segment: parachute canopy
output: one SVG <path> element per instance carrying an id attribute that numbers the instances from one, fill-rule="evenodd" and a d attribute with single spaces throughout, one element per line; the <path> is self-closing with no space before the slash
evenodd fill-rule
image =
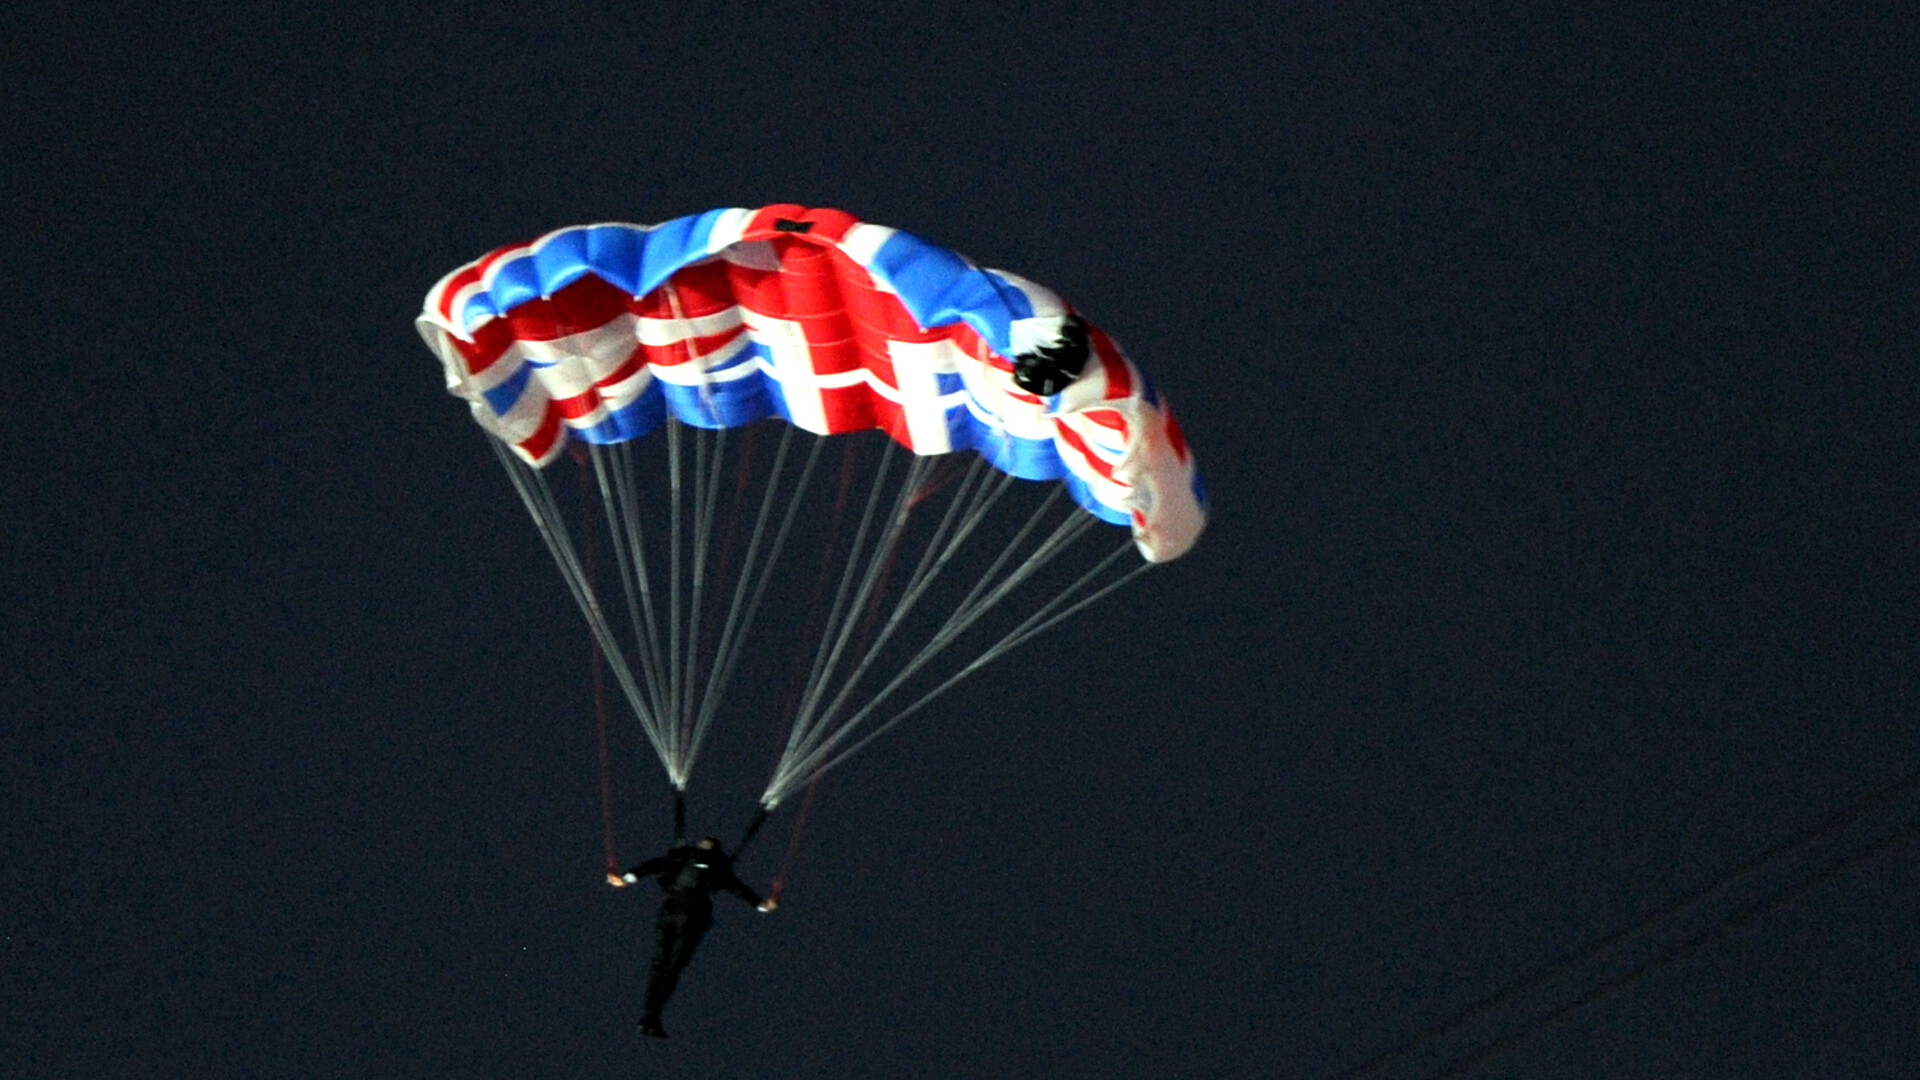
<path id="1" fill-rule="evenodd" d="M 1194 466 L 1173 415 L 1117 345 L 1048 290 L 901 232 L 860 222 L 840 211 L 780 206 L 712 211 L 651 226 L 608 224 L 561 229 L 523 246 L 502 248 L 450 274 L 431 290 L 416 326 L 443 363 L 449 390 L 467 402 L 546 542 L 599 647 L 677 792 L 684 789 L 735 670 L 752 668 L 754 712 L 766 712 L 786 670 L 785 741 L 760 802 L 767 810 L 960 682 L 1192 545 L 1204 526 L 1204 502 Z M 577 501 L 553 490 L 547 468 L 573 440 L 581 465 Z M 595 569 L 599 537 L 611 541 L 614 567 Z M 614 573 L 625 605 L 604 603 Z M 1131 544 L 1099 523 L 1130 524 Z M 820 464 L 829 444 L 839 452 L 839 468 Z"/>
<path id="2" fill-rule="evenodd" d="M 1024 479 L 1060 481 L 1082 507 L 1103 520 L 1131 525 L 1138 550 L 1149 562 L 1173 559 L 1191 548 L 1205 524 L 1204 495 L 1180 428 L 1152 385 L 1105 332 L 1084 322 L 1053 292 L 1009 273 L 985 268 L 911 234 L 859 221 L 842 211 L 778 204 L 755 210 L 719 209 L 654 225 L 602 224 L 559 229 L 525 245 L 502 248 L 449 274 L 430 291 L 416 327 L 444 364 L 448 389 L 468 402 L 476 421 L 535 469 L 553 461 L 571 436 L 591 444 L 623 443 L 647 435 L 671 418 L 698 428 L 728 429 L 775 416 L 819 436 L 876 428 L 919 456 L 971 449 L 1000 471 Z"/>

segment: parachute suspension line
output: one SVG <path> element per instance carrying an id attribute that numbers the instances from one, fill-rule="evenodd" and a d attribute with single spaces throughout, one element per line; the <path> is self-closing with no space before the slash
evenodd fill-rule
<path id="1" fill-rule="evenodd" d="M 958 604 L 935 636 L 934 641 L 948 640 L 959 635 L 1003 597 L 1044 565 L 1062 546 L 1062 534 L 1071 528 L 1076 530 L 1065 538 L 1068 543 L 1091 524 L 1091 518 L 1070 512 L 1052 536 L 1042 542 L 1029 557 L 997 584 L 993 584 L 995 577 L 1018 550 L 1021 543 L 1044 519 L 1045 512 L 1060 498 L 1060 489 L 1056 488 L 983 574 L 977 580 L 965 598 Z"/>
<path id="2" fill-rule="evenodd" d="M 630 535 L 634 544 L 634 570 L 639 581 L 639 600 L 647 618 L 647 651 L 653 655 L 653 682 L 648 685 L 659 704 L 655 709 L 655 715 L 666 715 L 666 647 L 661 641 L 659 603 L 653 589 L 653 571 L 647 567 L 645 536 L 641 530 L 641 507 L 644 501 L 639 490 L 639 470 L 634 460 L 639 452 L 632 442 L 621 442 L 620 447 L 620 468 L 616 474 L 620 482 L 622 513 L 632 528 Z"/>
<path id="3" fill-rule="evenodd" d="M 687 530 L 684 568 L 687 572 L 684 597 L 689 601 L 685 613 L 680 662 L 670 674 L 677 706 L 674 714 L 675 744 L 684 762 L 691 725 L 691 673 L 697 664 L 697 632 L 700 614 L 702 559 L 700 542 L 706 484 L 707 442 L 701 429 L 683 424 L 683 445 L 691 441 L 691 453 L 683 455 L 683 466 L 691 458 L 691 481 L 686 487 L 688 502 L 683 520 Z"/>
<path id="4" fill-rule="evenodd" d="M 681 533 L 682 517 L 682 424 L 670 414 L 666 421 L 669 465 L 670 503 L 668 662 L 666 670 L 666 693 L 669 709 L 668 719 L 673 768 L 684 776 L 680 746 L 677 739 L 682 706 L 677 676 L 680 670 Z"/>
<path id="5" fill-rule="evenodd" d="M 622 443 L 613 452 L 624 460 L 611 468 L 608 462 L 609 453 L 599 444 L 589 444 L 589 451 L 615 550 L 624 593 L 637 644 L 637 653 L 649 696 L 650 711 L 655 717 L 664 715 L 664 703 L 659 696 L 658 647 L 636 498 L 631 495 L 629 470 L 623 467 L 627 449 Z"/>
<path id="6" fill-rule="evenodd" d="M 713 436 L 711 455 L 708 451 L 708 439 L 696 432 L 695 444 L 696 478 L 694 497 L 691 603 L 688 613 L 688 638 L 684 675 L 680 684 L 681 711 L 676 714 L 677 739 L 689 772 L 693 758 L 692 740 L 698 704 L 693 695 L 698 683 L 701 630 L 705 581 L 709 567 L 710 542 L 725 449 L 726 431 L 722 428 Z"/>
<path id="7" fill-rule="evenodd" d="M 713 569 L 711 561 L 711 539 L 720 477 L 725 455 L 725 428 L 711 434 L 696 428 L 694 432 L 696 481 L 693 493 L 691 595 L 688 613 L 687 648 L 682 686 L 682 713 L 677 717 L 683 751 L 690 750 L 691 731 L 698 706 L 695 690 L 699 685 L 702 627 L 705 620 L 704 595 L 709 574 Z"/>
<path id="8" fill-rule="evenodd" d="M 611 669 L 657 751 L 664 751 L 658 725 L 646 704 L 603 613 L 566 529 L 550 487 L 542 474 L 516 459 L 499 439 L 489 436 L 485 439 L 502 465 L 545 542 Z"/>
<path id="9" fill-rule="evenodd" d="M 795 640 L 788 668 L 785 699 L 779 714 L 782 726 L 786 728 L 787 740 L 776 759 L 775 770 L 792 752 L 792 727 L 806 683 L 808 652 L 807 643 L 821 639 L 823 602 L 839 550 L 842 527 L 854 482 L 860 444 L 857 439 L 834 440 L 840 451 L 839 476 L 830 514 L 826 515 L 823 539 L 817 546 L 817 565 L 799 635 Z M 763 794 L 762 805 L 771 809 L 778 800 L 767 801 Z M 815 445 L 825 445 L 826 439 L 819 439 Z"/>
<path id="10" fill-rule="evenodd" d="M 1071 606 L 1048 615 L 1047 610 L 1055 607 L 1083 585 L 1105 571 L 1116 560 L 1135 549 L 1130 538 L 1057 598 L 959 671 L 865 735 L 852 745 L 829 758 L 817 767 L 816 774 L 825 772 L 855 754 L 899 723 L 913 715 L 970 675 L 1025 642 L 1073 616 L 1155 566 L 1144 561 L 1125 574 L 1074 602 Z M 872 709 L 871 705 L 842 726 L 841 734 L 850 733 Z M 832 749 L 830 745 L 823 748 L 823 753 Z"/>
<path id="11" fill-rule="evenodd" d="M 932 471 L 932 466 L 921 464 L 925 459 L 915 458 L 895 506 L 895 525 L 876 547 L 872 581 L 863 586 L 863 598 L 855 605 L 860 611 L 858 633 L 871 637 L 895 571 L 908 515 L 920 502 L 911 496 L 924 485 L 919 478 Z"/>
<path id="12" fill-rule="evenodd" d="M 963 522 L 962 532 L 949 538 L 956 519 L 971 495 L 977 499 L 980 489 L 973 488 L 984 463 L 976 457 L 971 466 L 965 471 L 960 484 L 928 540 L 921 547 L 920 554 L 870 652 L 881 645 L 931 581 L 929 574 L 937 574 L 946 559 L 972 529 Z M 935 478 L 913 490 L 908 507 L 916 507 L 946 482 Z M 1012 478 L 1002 475 L 1002 480 L 1010 484 Z"/>
<path id="13" fill-rule="evenodd" d="M 917 495 L 935 466 L 933 459 L 915 456 L 895 496 L 884 530 L 866 556 L 866 566 L 858 589 L 839 615 L 837 626 L 830 620 L 827 632 L 833 642 L 831 653 L 809 686 L 794 728 L 802 746 L 815 742 L 838 706 L 819 707 L 838 672 L 844 655 L 856 631 L 871 634 L 882 597 L 878 590 L 891 572 Z M 868 662 L 863 662 L 834 701 L 844 700 L 864 672 Z M 848 559 L 858 561 L 858 541 L 855 552 Z M 843 581 L 842 596 L 848 582 Z M 876 483 L 875 496 L 881 488 Z"/>
<path id="14" fill-rule="evenodd" d="M 975 485 L 985 470 L 984 459 L 976 457 L 967 470 L 947 509 L 908 580 L 890 623 L 897 623 L 913 605 L 970 535 L 985 518 L 988 511 L 1014 482 L 1012 475 L 997 473 L 997 480 Z M 949 530 L 953 529 L 957 515 L 960 519 L 959 527 L 949 541 Z"/>
<path id="15" fill-rule="evenodd" d="M 674 766 L 684 779 L 690 772 L 692 760 L 689 745 L 692 725 L 690 696 L 694 683 L 707 520 L 703 520 L 706 485 L 706 442 L 696 434 L 691 516 L 694 535 L 690 605 L 686 611 L 684 668 L 682 662 L 682 506 L 683 457 L 681 429 L 685 426 L 669 413 L 667 419 L 671 493 L 668 664 L 666 671 L 666 694 L 669 702 Z M 662 290 L 689 361 L 687 367 L 701 376 L 698 391 L 703 405 L 711 412 L 716 404 L 704 357 L 697 345 L 697 327 L 687 318 L 679 291 L 669 279 Z"/>
<path id="16" fill-rule="evenodd" d="M 843 572 L 821 635 L 819 646 L 799 707 L 796 726 L 804 726 L 823 683 L 827 680 L 838 651 L 834 646 L 842 639 L 840 628 L 851 615 L 849 589 L 861 565 L 866 539 L 885 488 L 897 444 L 888 441 L 876 470 L 860 520 L 845 557 Z M 857 601 L 851 607 L 857 608 Z"/>
<path id="17" fill-rule="evenodd" d="M 791 754 L 795 746 L 804 742 L 817 688 L 825 677 L 824 671 L 849 593 L 851 583 L 860 564 L 862 550 L 880 497 L 885 488 L 887 476 L 897 444 L 887 439 L 885 450 L 875 473 L 856 532 L 844 561 L 844 569 L 807 678 L 790 729 L 787 747 L 782 760 Z"/>
<path id="18" fill-rule="evenodd" d="M 708 684 L 693 731 L 692 752 L 696 755 L 719 705 L 722 690 L 727 685 L 762 602 L 827 440 L 815 438 L 793 490 L 764 564 L 756 573 L 756 564 L 790 446 L 793 428 L 785 425 L 743 564 L 716 648 Z"/>
<path id="19" fill-rule="evenodd" d="M 835 752 L 895 692 L 995 606 L 1097 524 L 1093 516 L 1073 510 L 1031 553 L 996 583 L 995 578 L 1049 514 L 1061 491 L 1056 487 L 1028 519 L 937 632 L 866 704 L 843 721 L 832 720 L 849 695 L 844 692 L 805 734 L 804 741 L 792 738 L 761 801 L 775 805 L 802 777 L 831 768 L 989 662 L 1103 596 L 1132 577 L 1131 573 L 1075 602 L 1075 598 L 1133 546 L 1130 542 L 1121 546 L 968 665 L 848 749 Z M 966 538 L 956 534 L 953 545 Z"/>
<path id="20" fill-rule="evenodd" d="M 649 740 L 675 788 L 683 787 L 687 777 L 672 749 L 668 702 L 664 695 L 664 660 L 642 522 L 640 492 L 630 443 L 615 444 L 610 455 L 601 457 L 603 478 L 613 482 L 601 490 L 606 503 L 610 530 L 624 540 L 623 583 L 650 704 Z"/>
<path id="21" fill-rule="evenodd" d="M 667 694 L 669 684 L 665 634 L 660 625 L 659 597 L 651 584 L 652 573 L 645 556 L 644 535 L 640 530 L 644 507 L 651 501 L 657 502 L 657 498 L 642 491 L 641 471 L 637 463 L 640 449 L 630 441 L 619 444 L 621 456 L 620 476 L 623 481 L 624 514 L 633 526 L 632 536 L 635 544 L 635 565 L 639 574 L 654 676 L 652 691 L 659 701 L 655 714 L 665 717 L 670 715 Z"/>
<path id="22" fill-rule="evenodd" d="M 597 640 L 592 638 L 592 686 L 595 716 L 596 746 L 602 807 L 603 843 L 607 871 L 614 872 L 618 870 L 616 841 L 613 817 L 608 711 L 604 683 L 605 664 L 603 651 L 599 648 Z"/>
<path id="23" fill-rule="evenodd" d="M 1066 620 L 1151 568 L 1153 564 L 1144 561 L 1120 577 L 1077 599 L 1073 599 L 1082 588 L 1088 587 L 1116 561 L 1135 549 L 1130 539 L 1115 550 L 989 649 L 967 670 L 984 665 Z"/>
<path id="24" fill-rule="evenodd" d="M 599 787 L 602 805 L 603 841 L 606 869 L 610 874 L 618 870 L 617 847 L 613 821 L 608 709 L 605 691 L 605 662 L 597 638 L 590 634 L 591 668 L 591 683 L 594 708 Z M 587 526 L 582 529 L 585 552 L 584 566 L 586 579 L 591 582 L 597 578 L 593 529 Z M 579 487 L 582 505 L 581 522 L 591 522 L 591 515 L 585 507 L 589 489 L 583 480 L 588 461 L 576 445 L 574 455 L 582 474 L 582 482 Z"/>
<path id="25" fill-rule="evenodd" d="M 915 457 L 898 492 L 884 532 L 875 542 L 859 589 L 846 609 L 834 638 L 833 649 L 816 683 L 809 687 L 810 695 L 803 703 L 800 723 L 812 726 L 816 720 L 822 724 L 830 720 L 833 710 L 854 688 L 851 680 L 836 698 L 834 706 L 822 711 L 819 706 L 850 639 L 860 621 L 856 614 L 867 607 L 867 601 L 886 568 L 891 565 L 912 506 L 911 497 L 931 469 L 929 458 Z M 863 664 L 851 679 L 855 682 L 865 668 Z"/>
<path id="26" fill-rule="evenodd" d="M 983 599 L 974 599 L 993 570 L 978 584 L 962 606 L 881 691 L 809 754 L 805 764 L 820 771 L 870 742 L 880 731 L 861 739 L 857 746 L 826 761 L 827 756 L 911 677 L 932 660 L 997 603 L 1093 524 L 1091 517 L 1071 512 L 1053 534 Z M 915 711 L 1012 646 L 1011 640 L 1108 566 L 1127 547 L 1122 547 L 1053 599 L 996 646 L 944 682 L 909 709 Z M 1055 499 L 1051 497 L 1038 509 L 995 562 L 996 571 L 1008 554 L 1017 547 Z M 905 718 L 908 712 L 888 721 L 882 731 Z"/>
<path id="27" fill-rule="evenodd" d="M 821 714 L 822 724 L 829 723 L 840 711 L 908 614 L 950 559 L 985 517 L 986 512 L 1014 480 L 1010 475 L 1001 474 L 999 483 L 985 499 L 976 499 L 958 530 L 949 539 L 948 532 L 966 500 L 968 489 L 978 474 L 981 459 L 976 459 L 931 538 L 922 550 L 921 557 L 886 622 L 870 643 L 855 669 L 842 686 L 841 690 Z M 975 496 L 988 490 L 987 484 L 973 490 Z M 917 485 L 910 484 L 905 490 L 910 493 L 917 493 Z"/>
<path id="28" fill-rule="evenodd" d="M 716 523 L 721 526 L 718 551 L 711 564 L 717 570 L 713 588 L 716 594 L 735 595 L 748 570 L 748 561 L 736 558 L 741 532 L 749 517 L 746 512 L 751 488 L 760 475 L 753 470 L 758 425 L 743 428 L 739 444 L 737 461 L 730 470 L 733 477 L 730 504 L 725 514 L 717 514 Z M 702 609 L 700 623 L 702 640 L 712 637 L 715 645 L 705 659 L 705 683 L 696 697 L 694 746 L 689 752 L 697 759 L 698 753 L 700 718 L 709 715 L 714 707 L 708 700 L 717 690 L 715 679 L 721 659 L 719 633 L 724 627 L 726 616 L 717 602 Z M 769 473 L 764 483 L 773 484 L 775 479 Z"/>
<path id="29" fill-rule="evenodd" d="M 985 513 L 1015 479 L 1001 474 L 999 483 L 989 498 L 977 501 L 959 529 L 948 539 L 948 532 L 975 476 L 971 468 L 968 474 L 929 540 L 889 616 L 841 687 L 841 691 L 820 714 L 820 726 L 828 726 L 845 704 L 904 620 L 947 562 L 985 518 Z M 918 484 L 908 484 L 901 494 L 918 493 Z M 913 503 L 906 503 L 900 512 L 904 526 L 904 515 Z M 988 489 L 984 484 L 975 489 L 975 494 Z M 939 551 L 939 559 L 932 558 Z"/>
<path id="30" fill-rule="evenodd" d="M 776 803 L 807 773 L 820 771 L 807 763 L 815 762 L 847 733 L 844 729 L 828 738 L 824 720 L 809 727 L 798 721 L 794 723 L 787 747 L 761 800 Z M 977 526 L 993 503 L 1014 481 L 1010 475 L 1002 474 L 991 498 L 976 503 L 968 517 L 968 522 L 950 541 L 941 562 L 959 548 L 973 528 Z M 991 576 L 1040 520 L 1059 495 L 1056 488 L 1015 536 L 986 575 Z M 924 648 L 879 694 L 869 708 L 892 692 L 938 652 L 938 648 Z M 916 583 L 922 590 L 932 581 L 929 574 Z M 923 577 L 916 568 L 915 578 Z"/>

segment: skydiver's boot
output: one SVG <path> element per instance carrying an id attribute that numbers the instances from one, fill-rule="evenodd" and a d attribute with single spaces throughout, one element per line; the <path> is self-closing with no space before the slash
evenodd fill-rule
<path id="1" fill-rule="evenodd" d="M 640 1020 L 638 1029 L 641 1034 L 652 1038 L 667 1039 L 668 1035 L 661 1023 L 660 1017 L 653 1013 L 649 1013 Z"/>

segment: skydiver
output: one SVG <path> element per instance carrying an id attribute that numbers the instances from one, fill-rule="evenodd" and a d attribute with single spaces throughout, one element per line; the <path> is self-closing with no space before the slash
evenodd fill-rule
<path id="1" fill-rule="evenodd" d="M 665 854 L 643 861 L 624 874 L 608 873 L 608 883 L 620 888 L 646 877 L 657 877 L 665 894 L 656 922 L 657 942 L 653 958 L 645 1012 L 638 1027 L 642 1034 L 663 1039 L 668 1036 L 661 1023 L 661 1012 L 698 944 L 712 924 L 712 892 L 723 890 L 734 893 L 763 913 L 774 910 L 775 901 L 763 899 L 734 874 L 731 860 L 717 838 L 707 837 L 693 844 L 678 843 Z"/>

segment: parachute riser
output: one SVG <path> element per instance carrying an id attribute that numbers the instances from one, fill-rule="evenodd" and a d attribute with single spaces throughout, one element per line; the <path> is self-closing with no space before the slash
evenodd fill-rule
<path id="1" fill-rule="evenodd" d="M 757 806 L 754 814 L 732 854 L 732 858 L 738 858 L 763 827 L 770 813 L 771 807 L 765 804 Z"/>

